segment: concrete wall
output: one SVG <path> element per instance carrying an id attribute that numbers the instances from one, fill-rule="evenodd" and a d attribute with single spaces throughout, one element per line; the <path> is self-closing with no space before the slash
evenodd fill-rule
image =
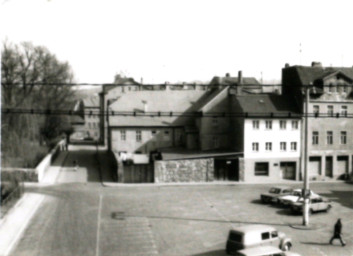
<path id="1" fill-rule="evenodd" d="M 45 175 L 51 164 L 55 159 L 57 156 L 60 150 L 60 144 L 64 142 L 63 141 L 62 139 L 57 145 L 49 154 L 45 156 L 43 160 L 39 163 L 35 169 L 38 177 L 38 182 L 42 182 L 45 176 Z"/>
<path id="2" fill-rule="evenodd" d="M 172 182 L 199 182 L 214 181 L 214 158 L 205 158 L 203 159 L 193 159 L 181 160 L 159 161 L 155 161 L 154 171 L 155 169 L 154 178 L 155 183 Z"/>

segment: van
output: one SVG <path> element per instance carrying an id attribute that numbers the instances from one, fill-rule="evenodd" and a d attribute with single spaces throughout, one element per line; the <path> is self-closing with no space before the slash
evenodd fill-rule
<path id="1" fill-rule="evenodd" d="M 236 256 L 301 256 L 298 254 L 293 252 L 283 251 L 276 247 L 270 246 L 261 246 L 257 247 L 249 248 L 241 250 L 236 253 Z"/>
<path id="2" fill-rule="evenodd" d="M 291 239 L 286 237 L 284 233 L 278 232 L 274 227 L 266 225 L 247 225 L 232 229 L 230 229 L 226 245 L 226 250 L 227 254 L 231 254 L 236 252 L 242 249 L 260 246 L 274 246 L 284 251 L 289 251 L 292 245 Z"/>

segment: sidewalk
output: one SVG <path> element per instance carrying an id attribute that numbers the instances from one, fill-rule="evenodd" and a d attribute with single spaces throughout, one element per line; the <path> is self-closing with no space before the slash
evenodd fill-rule
<path id="1" fill-rule="evenodd" d="M 43 201 L 46 196 L 38 194 L 32 193 L 25 193 L 22 197 L 10 211 L 6 214 L 4 218 L 0 220 L 0 256 L 7 256 L 15 246 L 24 231 L 32 218 Z M 65 160 L 67 156 L 68 152 L 63 151 L 65 152 L 61 152 L 57 158 L 48 170 L 44 178 L 44 182 L 40 185 L 47 185 L 54 184 L 60 172 L 61 166 Z"/>

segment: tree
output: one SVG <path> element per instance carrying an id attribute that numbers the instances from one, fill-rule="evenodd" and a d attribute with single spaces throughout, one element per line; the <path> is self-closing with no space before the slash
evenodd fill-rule
<path id="1" fill-rule="evenodd" d="M 68 63 L 59 61 L 54 54 L 50 53 L 47 48 L 40 46 L 34 46 L 30 43 L 26 42 L 16 45 L 5 42 L 3 44 L 1 66 L 2 108 L 30 109 L 51 110 L 69 110 L 74 100 L 74 94 L 70 86 L 63 86 L 63 84 L 72 83 L 73 79 L 73 73 Z M 48 142 L 58 136 L 64 128 L 67 129 L 68 123 L 68 118 L 64 116 L 19 114 L 5 114 L 2 115 L 2 123 L 6 128 L 2 128 L 2 138 L 6 137 L 9 144 L 2 143 L 2 149 L 3 155 L 8 154 L 12 155 L 20 152 L 24 143 L 40 142 L 43 136 L 44 140 Z M 11 143 L 12 139 L 17 141 L 18 146 Z"/>

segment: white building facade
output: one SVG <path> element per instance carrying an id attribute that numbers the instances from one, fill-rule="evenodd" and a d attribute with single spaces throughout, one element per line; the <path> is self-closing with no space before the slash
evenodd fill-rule
<path id="1" fill-rule="evenodd" d="M 298 180 L 299 166 L 300 161 L 301 123 L 300 119 L 269 119 L 249 118 L 244 120 L 244 181 L 276 181 L 284 179 L 293 180 Z"/>

